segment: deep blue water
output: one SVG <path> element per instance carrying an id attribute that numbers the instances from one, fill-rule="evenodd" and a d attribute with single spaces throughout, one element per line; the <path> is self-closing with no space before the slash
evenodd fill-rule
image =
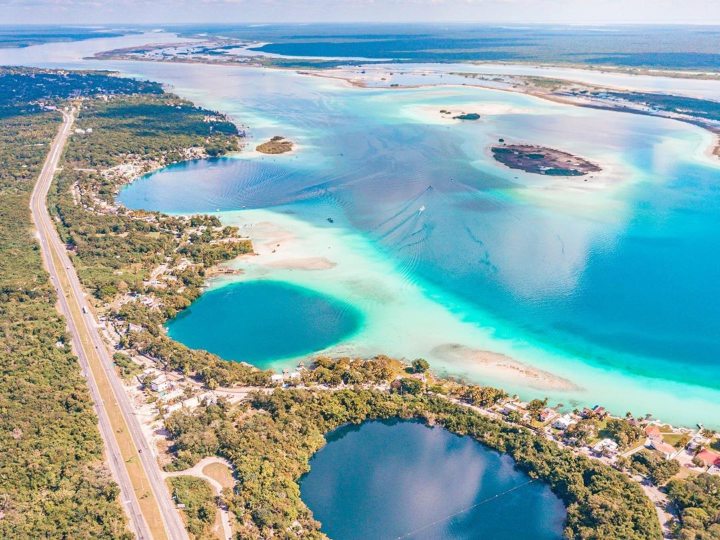
<path id="1" fill-rule="evenodd" d="M 126 29 L 89 27 L 76 26 L 72 27 L 64 27 L 41 25 L 22 25 L 4 26 L 0 25 L 0 47 L 25 47 L 38 44 L 53 42 L 72 41 L 114 37 L 125 35 L 132 32 Z"/>
<path id="2" fill-rule="evenodd" d="M 328 444 L 310 460 L 311 471 L 301 480 L 301 497 L 322 524 L 322 530 L 335 540 L 395 539 L 401 537 L 416 540 L 453 540 L 486 538 L 496 540 L 548 540 L 561 538 L 565 512 L 562 502 L 541 481 L 528 484 L 530 477 L 514 468 L 512 459 L 490 450 L 468 437 L 459 437 L 439 427 L 430 428 L 417 422 L 387 422 L 371 421 L 358 426 L 343 427 L 328 435 Z"/>
<path id="3" fill-rule="evenodd" d="M 720 66 L 718 47 L 720 40 L 720 27 L 716 26 L 570 26 L 548 25 L 496 26 L 473 24 L 324 24 L 296 25 L 287 24 L 258 27 L 246 25 L 203 25 L 176 27 L 176 31 L 191 34 L 200 32 L 268 42 L 255 50 L 294 57 L 360 58 L 398 62 L 507 61 L 581 62 L 636 67 L 719 70 Z"/>
<path id="4" fill-rule="evenodd" d="M 208 291 L 167 325 L 170 336 L 193 348 L 207 350 L 229 360 L 250 362 L 261 367 L 266 367 L 272 360 L 315 352 L 335 343 L 357 331 L 361 324 L 361 317 L 349 306 L 339 301 L 311 291 L 280 282 L 261 281 L 257 282 L 236 283 Z"/>

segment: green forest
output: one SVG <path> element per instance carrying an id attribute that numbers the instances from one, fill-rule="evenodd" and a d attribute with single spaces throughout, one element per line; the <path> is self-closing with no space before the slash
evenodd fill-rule
<path id="1" fill-rule="evenodd" d="M 566 538 L 589 539 L 616 538 L 646 540 L 661 537 L 655 510 L 638 485 L 616 470 L 563 449 L 526 429 L 488 418 L 468 408 L 431 394 L 392 393 L 360 387 L 346 387 L 335 391 L 288 389 L 277 389 L 270 394 L 257 393 L 250 404 L 231 405 L 222 402 L 204 407 L 194 413 L 176 412 L 167 420 L 167 427 L 174 440 L 175 467 L 182 470 L 208 455 L 219 455 L 233 462 L 238 486 L 226 502 L 238 518 L 241 538 L 260 539 L 279 534 L 284 538 L 324 538 L 310 512 L 300 498 L 298 479 L 307 471 L 310 457 L 326 443 L 323 435 L 347 423 L 357 424 L 369 419 L 411 418 L 442 426 L 454 433 L 471 436 L 489 447 L 512 456 L 521 470 L 548 483 L 567 506 L 568 512 L 565 533 Z M 380 373 L 385 367 L 379 366 L 375 372 Z"/>
<path id="2" fill-rule="evenodd" d="M 210 485 L 203 479 L 190 476 L 177 476 L 168 479 L 173 499 L 179 504 L 183 505 L 182 512 L 185 519 L 186 527 L 192 538 L 200 540 L 214 538 L 212 528 L 217 516 L 217 508 L 214 494 Z"/>
<path id="3" fill-rule="evenodd" d="M 155 212 L 132 211 L 114 205 L 115 195 L 128 178 L 107 172 L 132 162 L 142 172 L 188 158 L 187 150 L 201 148 L 203 155 L 215 156 L 239 149 L 240 141 L 237 127 L 218 113 L 200 108 L 171 94 L 144 94 L 83 102 L 76 125 L 87 133 L 72 138 L 66 150 L 63 170 L 50 194 L 51 210 L 59 219 L 59 232 L 69 247 L 73 262 L 84 285 L 95 297 L 97 306 L 125 330 L 121 344 L 158 360 L 162 367 L 198 377 L 210 388 L 240 383 L 262 385 L 269 381 L 270 374 L 241 363 L 226 362 L 208 352 L 192 350 L 166 336 L 161 325 L 200 296 L 207 270 L 219 263 L 253 251 L 249 240 L 239 237 L 237 228 L 223 226 L 215 216 L 170 216 Z M 151 273 L 161 265 L 166 265 L 170 286 L 149 284 Z M 157 300 L 153 307 L 142 303 L 140 294 Z"/>
<path id="4" fill-rule="evenodd" d="M 103 448 L 89 394 L 75 357 L 71 352 L 65 322 L 55 310 L 56 295 L 43 268 L 38 244 L 34 238 L 29 206 L 29 197 L 53 137 L 60 125 L 60 113 L 41 109 L 28 101 L 41 99 L 58 104 L 57 99 L 91 92 L 114 92 L 121 86 L 125 92 L 142 92 L 147 86 L 143 83 L 121 82 L 104 74 L 63 75 L 39 70 L 2 70 L 0 74 L 0 222 L 0 347 L 3 352 L 0 379 L 0 538 L 129 538 L 125 516 L 117 500 L 118 490 L 103 462 Z"/>
<path id="5" fill-rule="evenodd" d="M 707 474 L 702 474 L 685 480 L 677 479 L 671 480 L 668 485 L 667 490 L 670 498 L 680 511 L 681 524 L 677 531 L 679 540 L 720 540 L 720 477 Z"/>

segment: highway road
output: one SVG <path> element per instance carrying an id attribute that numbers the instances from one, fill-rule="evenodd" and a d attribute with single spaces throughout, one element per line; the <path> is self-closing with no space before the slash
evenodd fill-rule
<path id="1" fill-rule="evenodd" d="M 44 262 L 57 292 L 61 311 L 65 317 L 72 337 L 73 346 L 88 383 L 99 421 L 100 432 L 104 441 L 108 464 L 120 488 L 122 503 L 128 514 L 133 531 L 140 540 L 158 539 L 185 540 L 189 538 L 181 518 L 166 486 L 154 453 L 144 436 L 132 405 L 113 366 L 111 355 L 98 330 L 98 326 L 69 256 L 56 230 L 47 208 L 46 199 L 64 147 L 72 131 L 76 110 L 63 111 L 63 123 L 51 145 L 50 150 L 31 196 L 30 207 L 41 247 Z"/>

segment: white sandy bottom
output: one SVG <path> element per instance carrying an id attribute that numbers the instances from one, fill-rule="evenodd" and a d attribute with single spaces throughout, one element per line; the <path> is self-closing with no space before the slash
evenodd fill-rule
<path id="1" fill-rule="evenodd" d="M 243 270 L 241 274 L 216 278 L 211 285 L 217 287 L 232 281 L 279 280 L 305 287 L 347 302 L 364 314 L 364 327 L 348 340 L 319 353 L 334 355 L 370 356 L 380 353 L 410 360 L 420 357 L 427 358 L 436 372 L 463 377 L 472 382 L 499 386 L 524 398 L 547 397 L 570 408 L 601 403 L 615 413 L 622 414 L 629 410 L 638 415 L 650 413 L 666 421 L 687 425 L 702 422 L 709 426 L 720 427 L 720 392 L 659 379 L 650 379 L 591 365 L 582 360 L 535 346 L 522 336 L 513 337 L 512 329 L 475 309 L 449 297 L 444 293 L 411 281 L 406 274 L 364 237 L 334 226 L 318 227 L 284 214 L 265 209 L 221 213 L 223 223 L 236 225 L 253 240 L 257 254 L 241 257 L 232 263 L 232 267 Z M 276 364 L 277 368 L 294 365 L 299 358 L 289 358 Z"/>

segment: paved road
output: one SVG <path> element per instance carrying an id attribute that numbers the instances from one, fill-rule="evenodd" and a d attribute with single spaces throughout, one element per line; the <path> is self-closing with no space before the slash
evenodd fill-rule
<path id="1" fill-rule="evenodd" d="M 163 522 L 161 527 L 157 523 L 155 529 L 166 532 L 161 536 L 176 540 L 188 540 L 188 534 L 171 498 L 156 460 L 142 432 L 129 399 L 114 368 L 110 354 L 98 331 L 96 322 L 64 245 L 60 239 L 47 209 L 46 198 L 66 142 L 71 132 L 74 120 L 74 111 L 63 113 L 63 123 L 51 147 L 30 200 L 32 216 L 36 226 L 44 261 L 50 274 L 52 282 L 57 291 L 61 310 L 65 316 L 73 341 L 73 345 L 88 383 L 99 421 L 100 430 L 104 441 L 110 468 L 120 487 L 122 500 L 130 519 L 132 527 L 137 537 L 144 540 L 153 538 L 137 497 L 107 409 L 118 406 L 130 434 L 134 455 L 132 459 L 139 458 L 143 476 L 138 480 L 144 485 L 150 485 Z M 106 377 L 110 388 L 98 380 L 98 375 L 102 378 Z M 143 501 L 147 514 L 148 501 Z"/>

